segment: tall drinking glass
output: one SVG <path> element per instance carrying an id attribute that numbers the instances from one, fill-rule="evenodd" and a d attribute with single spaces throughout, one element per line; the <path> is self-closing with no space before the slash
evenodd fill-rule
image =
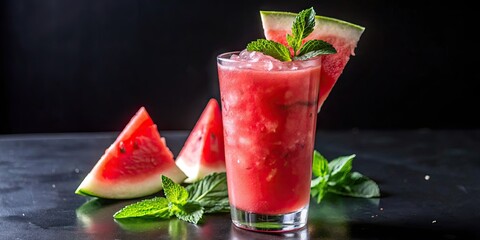
<path id="1" fill-rule="evenodd" d="M 243 51 L 220 54 L 217 59 L 223 121 L 228 188 L 232 222 L 238 227 L 256 231 L 279 232 L 302 228 L 306 224 L 310 194 L 310 184 L 318 105 L 321 57 L 305 61 L 281 62 L 254 52 Z"/>

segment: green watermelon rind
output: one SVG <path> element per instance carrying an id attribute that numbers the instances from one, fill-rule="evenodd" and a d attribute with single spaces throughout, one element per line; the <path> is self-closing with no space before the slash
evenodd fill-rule
<path id="1" fill-rule="evenodd" d="M 365 29 L 364 27 L 346 21 L 324 16 L 316 15 L 316 24 L 314 30 L 305 40 L 313 39 L 317 39 L 319 33 L 323 37 L 328 37 L 332 36 L 343 40 L 348 46 L 352 46 L 350 55 L 354 55 L 354 49 Z M 291 31 L 292 24 L 297 14 L 289 12 L 269 11 L 260 11 L 262 25 L 265 31 L 265 36 L 269 39 L 267 36 L 267 30 L 274 29 L 289 32 Z"/>
<path id="2" fill-rule="evenodd" d="M 141 107 L 113 143 L 109 147 L 82 181 L 75 191 L 77 195 L 109 199 L 129 199 L 141 197 L 156 193 L 163 189 L 160 175 L 165 175 L 177 183 L 181 182 L 187 177 L 176 165 L 173 158 L 173 155 L 167 146 L 164 138 L 160 136 L 156 126 L 151 119 L 144 107 Z M 154 156 L 139 156 L 148 158 L 141 162 L 134 162 L 134 164 L 151 164 L 152 161 L 156 161 L 150 171 L 139 173 L 135 176 L 123 174 L 122 169 L 120 169 L 120 177 L 111 178 L 103 176 L 108 161 L 126 161 L 121 164 L 128 164 L 128 167 L 132 168 L 132 163 L 128 162 L 133 155 L 127 156 L 128 159 L 118 159 L 119 149 L 119 144 L 126 139 L 131 139 L 133 135 L 137 140 L 144 139 L 137 143 L 139 144 L 146 139 L 151 139 L 143 143 L 148 151 L 155 150 L 149 154 L 157 154 Z M 137 145 L 138 150 L 143 146 Z M 163 162 L 160 165 L 155 163 Z"/>
<path id="3" fill-rule="evenodd" d="M 165 175 L 171 179 L 176 183 L 182 182 L 186 177 L 182 170 L 173 163 L 170 168 L 164 169 L 162 173 L 153 175 L 147 179 L 139 180 L 141 181 L 132 180 L 118 181 L 114 183 L 110 182 L 105 182 L 96 178 L 94 175 L 97 174 L 95 168 L 85 178 L 75 192 L 76 194 L 84 196 L 108 199 L 132 199 L 146 196 L 160 192 L 163 188 L 161 181 L 161 175 Z M 116 190 L 114 193 L 110 188 L 113 184 L 120 185 L 123 187 L 122 191 Z"/>
<path id="4" fill-rule="evenodd" d="M 306 41 L 313 39 L 325 40 L 333 45 L 337 51 L 337 54 L 327 55 L 323 57 L 322 68 L 322 79 L 321 90 L 319 94 L 318 112 L 319 111 L 345 67 L 351 56 L 355 55 L 355 50 L 360 39 L 365 29 L 364 27 L 359 25 L 342 20 L 330 17 L 315 15 L 315 26 L 312 33 L 303 40 Z M 267 39 L 276 41 L 286 45 L 288 44 L 285 35 L 291 33 L 292 25 L 298 13 L 274 11 L 260 11 L 260 15 L 265 37 Z"/>
<path id="5" fill-rule="evenodd" d="M 76 193 L 74 194 L 81 195 L 89 197 L 99 197 L 97 196 L 93 193 L 90 192 L 83 189 L 78 189 L 74 192 Z"/>
<path id="6" fill-rule="evenodd" d="M 365 29 L 364 27 L 359 25 L 355 24 L 342 20 L 330 17 L 317 15 L 316 14 L 315 19 L 325 24 L 328 24 L 341 25 L 357 32 L 362 33 Z M 272 11 L 260 11 L 261 16 L 277 17 L 280 18 L 291 17 L 295 18 L 297 15 L 297 13 L 288 12 Z M 292 21 L 291 23 L 290 21 L 290 25 L 286 25 L 290 28 L 291 28 Z"/>
<path id="7" fill-rule="evenodd" d="M 219 172 L 226 172 L 226 169 L 224 165 L 222 166 L 211 167 L 199 166 L 201 165 L 192 166 L 186 163 L 186 162 L 190 161 L 182 157 L 178 157 L 176 161 L 177 166 L 187 175 L 187 178 L 182 182 L 189 184 L 189 183 L 193 183 L 212 173 Z"/>

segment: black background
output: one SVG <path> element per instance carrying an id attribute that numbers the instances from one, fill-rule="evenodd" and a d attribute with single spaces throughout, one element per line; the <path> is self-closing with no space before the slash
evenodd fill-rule
<path id="1" fill-rule="evenodd" d="M 215 58 L 220 52 L 243 49 L 249 41 L 264 37 L 258 10 L 299 11 L 313 5 L 318 14 L 346 20 L 366 27 L 355 52 L 319 115 L 318 129 L 424 129 L 480 128 L 476 83 L 479 79 L 478 68 L 478 21 L 473 7 L 461 2 L 415 1 L 387 1 L 381 0 L 359 1 L 334 0 L 330 1 L 222 1 L 84 0 L 80 1 L 66 0 L 5 0 L 1 3 L 0 133 L 120 131 L 141 105 L 145 106 L 160 130 L 191 129 L 210 97 L 219 98 Z"/>

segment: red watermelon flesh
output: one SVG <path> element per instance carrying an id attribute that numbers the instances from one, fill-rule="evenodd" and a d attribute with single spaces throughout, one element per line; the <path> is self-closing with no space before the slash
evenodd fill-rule
<path id="1" fill-rule="evenodd" d="M 192 183 L 214 172 L 225 172 L 225 160 L 223 132 L 221 113 L 220 107 L 216 99 L 212 98 L 209 101 L 187 139 L 176 160 L 177 166 L 189 177 L 184 181 L 187 183 Z"/>
<path id="2" fill-rule="evenodd" d="M 365 28 L 342 20 L 321 16 L 315 16 L 316 21 L 314 30 L 303 42 L 313 39 L 323 40 L 333 45 L 338 52 L 334 54 L 322 56 L 322 69 L 319 96 L 319 108 L 322 106 L 344 69 L 349 60 L 351 55 L 354 55 L 354 50 Z M 262 22 L 266 39 L 277 41 L 287 46 L 286 35 L 291 33 L 291 28 L 296 15 L 295 13 L 268 11 L 260 11 Z"/>
<path id="3" fill-rule="evenodd" d="M 85 178 L 76 190 L 76 194 L 94 196 L 103 198 L 120 199 L 124 199 L 140 197 L 156 193 L 162 189 L 161 179 L 161 175 L 167 176 L 176 182 L 181 182 L 186 176 L 175 164 L 172 153 L 166 145 L 165 139 L 161 137 L 155 125 L 144 107 L 141 107 L 110 147 L 106 149 L 104 154 Z"/>

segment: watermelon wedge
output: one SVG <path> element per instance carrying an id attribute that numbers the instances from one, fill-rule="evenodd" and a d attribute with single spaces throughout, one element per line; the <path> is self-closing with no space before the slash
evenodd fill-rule
<path id="1" fill-rule="evenodd" d="M 176 159 L 176 165 L 189 177 L 183 182 L 191 183 L 201 179 L 201 178 L 214 172 L 225 172 L 225 160 L 223 132 L 222 120 L 220 106 L 215 98 L 210 99 L 190 134 Z"/>
<path id="2" fill-rule="evenodd" d="M 314 30 L 303 42 L 313 39 L 317 39 L 325 41 L 333 45 L 338 52 L 334 54 L 322 56 L 322 69 L 319 96 L 319 110 L 327 98 L 350 58 L 351 55 L 354 55 L 354 50 L 365 28 L 345 21 L 323 16 L 315 16 L 316 21 Z M 288 12 L 266 11 L 260 11 L 263 28 L 266 39 L 276 41 L 288 46 L 286 39 L 286 33 L 291 34 L 291 27 L 297 14 Z"/>
<path id="3" fill-rule="evenodd" d="M 81 183 L 75 193 L 82 195 L 113 199 L 124 199 L 135 198 L 149 195 L 162 190 L 161 175 L 167 176 L 177 183 L 181 182 L 186 176 L 176 165 L 174 161 L 173 155 L 166 145 L 165 139 L 161 137 L 155 125 L 144 107 L 141 107 L 119 135 L 113 144 L 108 148 L 103 155 Z"/>

